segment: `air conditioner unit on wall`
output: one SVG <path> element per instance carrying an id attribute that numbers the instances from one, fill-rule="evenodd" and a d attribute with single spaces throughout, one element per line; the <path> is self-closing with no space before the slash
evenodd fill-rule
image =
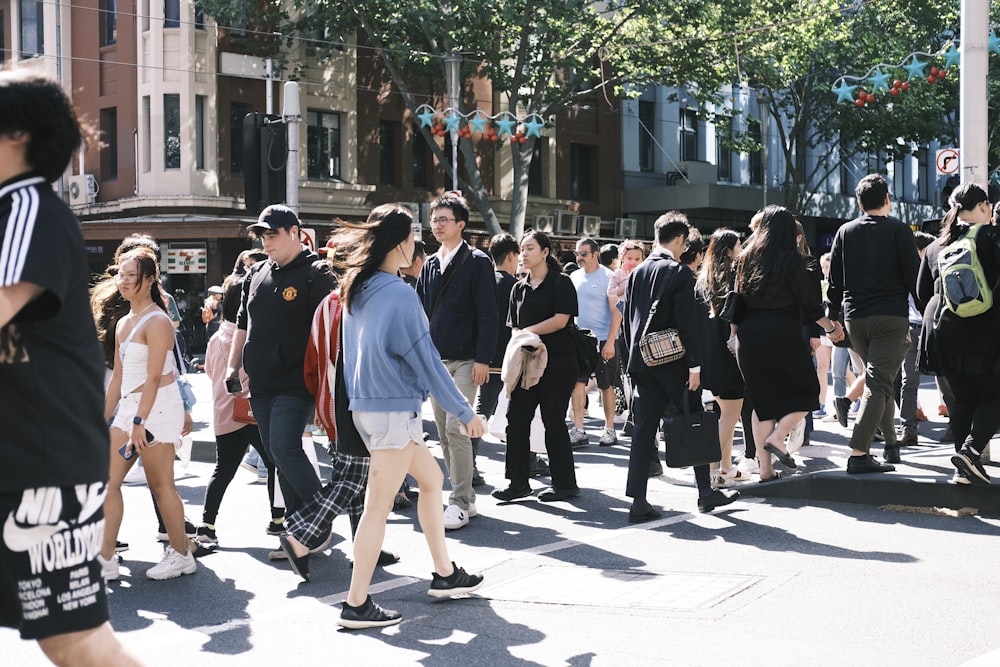
<path id="1" fill-rule="evenodd" d="M 533 223 L 533 230 L 540 231 L 549 234 L 553 233 L 553 217 L 550 215 L 535 215 Z"/>
<path id="2" fill-rule="evenodd" d="M 581 233 L 585 236 L 593 238 L 600 236 L 601 226 L 601 218 L 598 216 L 582 216 L 582 228 Z"/>
<path id="3" fill-rule="evenodd" d="M 571 211 L 558 211 L 555 223 L 555 233 L 561 235 L 568 235 L 573 236 L 577 235 L 577 224 L 578 214 Z"/>
<path id="4" fill-rule="evenodd" d="M 92 204 L 96 201 L 96 196 L 99 190 L 95 176 L 92 174 L 83 174 L 69 177 L 69 204 L 75 206 L 80 206 Z"/>
<path id="5" fill-rule="evenodd" d="M 637 227 L 637 220 L 632 218 L 617 218 L 615 222 L 615 237 L 620 240 L 629 239 L 633 239 L 636 237 Z"/>

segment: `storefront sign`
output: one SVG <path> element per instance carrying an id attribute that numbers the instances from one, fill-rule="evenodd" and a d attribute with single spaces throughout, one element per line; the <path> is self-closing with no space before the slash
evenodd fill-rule
<path id="1" fill-rule="evenodd" d="M 165 250 L 165 260 L 166 274 L 203 274 L 207 272 L 207 251 L 205 243 L 170 243 Z"/>

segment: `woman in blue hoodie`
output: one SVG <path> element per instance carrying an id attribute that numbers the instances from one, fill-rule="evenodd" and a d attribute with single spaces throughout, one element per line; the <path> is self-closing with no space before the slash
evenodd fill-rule
<path id="1" fill-rule="evenodd" d="M 344 308 L 342 344 L 344 380 L 355 427 L 371 454 L 365 506 L 354 540 L 354 565 L 349 593 L 338 624 L 353 629 L 392 625 L 401 622 L 400 613 L 383 609 L 371 600 L 368 587 L 381 551 L 387 518 L 406 472 L 419 483 L 418 518 L 436 568 L 428 594 L 441 599 L 470 592 L 482 586 L 482 575 L 469 575 L 450 560 L 445 542 L 441 508 L 443 477 L 440 467 L 423 442 L 421 409 L 429 394 L 465 424 L 470 437 L 481 437 L 486 427 L 456 387 L 431 340 L 427 319 L 414 291 L 397 274 L 399 269 L 409 265 L 413 256 L 412 216 L 405 207 L 387 203 L 374 209 L 364 224 L 342 223 L 343 229 L 333 241 L 339 252 L 337 264 L 342 273 L 340 298 Z"/>

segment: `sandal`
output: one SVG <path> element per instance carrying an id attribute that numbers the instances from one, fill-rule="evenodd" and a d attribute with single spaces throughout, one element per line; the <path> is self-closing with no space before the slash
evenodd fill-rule
<path id="1" fill-rule="evenodd" d="M 793 469 L 797 467 L 794 458 L 786 451 L 782 451 L 775 445 L 765 442 L 763 448 L 767 451 L 775 455 L 777 458 L 785 467 Z"/>
<path id="2" fill-rule="evenodd" d="M 758 483 L 762 483 L 764 484 L 772 482 L 781 479 L 782 475 L 780 471 L 773 471 L 772 475 L 766 478 L 762 477 L 760 478 Z"/>

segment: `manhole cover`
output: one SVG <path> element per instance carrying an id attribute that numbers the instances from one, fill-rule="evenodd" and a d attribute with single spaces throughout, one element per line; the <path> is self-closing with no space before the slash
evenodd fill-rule
<path id="1" fill-rule="evenodd" d="M 719 574 L 668 573 L 631 570 L 603 570 L 581 567 L 543 566 L 523 575 L 490 586 L 488 592 L 489 598 L 526 602 L 571 605 L 654 609 L 691 610 L 708 609 L 760 582 L 762 577 Z"/>

